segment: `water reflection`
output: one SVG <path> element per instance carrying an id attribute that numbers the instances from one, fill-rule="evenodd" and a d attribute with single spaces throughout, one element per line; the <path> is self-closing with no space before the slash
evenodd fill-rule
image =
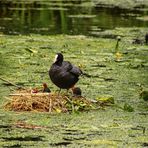
<path id="1" fill-rule="evenodd" d="M 92 5 L 89 0 L 83 1 L 80 0 L 76 1 L 71 0 L 67 1 L 49 1 L 51 2 L 43 1 L 28 1 L 24 2 L 16 1 L 4 1 L 0 0 L 0 11 L 1 9 L 0 18 L 0 32 L 8 34 L 26 34 L 30 33 L 51 34 L 83 34 L 87 35 L 95 29 L 110 29 L 116 27 L 129 27 L 133 26 L 140 27 L 144 27 L 148 26 L 148 21 L 145 21 L 136 19 L 137 16 L 143 15 L 144 12 L 138 11 L 122 10 L 118 8 L 104 8 Z"/>

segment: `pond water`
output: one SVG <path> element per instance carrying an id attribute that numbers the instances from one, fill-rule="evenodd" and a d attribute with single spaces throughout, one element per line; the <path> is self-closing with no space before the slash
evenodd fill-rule
<path id="1" fill-rule="evenodd" d="M 137 10 L 122 9 L 114 7 L 107 8 L 101 5 L 96 5 L 89 0 L 81 1 L 83 0 L 72 1 L 74 0 L 64 1 L 60 0 L 44 1 L 37 1 L 39 0 L 31 1 L 6 1 L 0 0 L 0 32 L 7 34 L 27 34 L 31 33 L 48 34 L 70 34 L 75 35 L 79 34 L 88 35 L 92 35 L 94 31 L 101 31 L 105 29 L 112 29 L 116 27 L 133 27 L 131 26 L 140 27 L 144 27 L 148 26 L 148 20 L 139 19 L 140 17 L 148 14 L 148 10 L 136 9 Z"/>
<path id="2" fill-rule="evenodd" d="M 4 104 L 7 102 L 8 94 L 12 93 L 12 89 L 17 89 L 6 82 L 0 80 L 0 147 L 23 147 L 35 148 L 38 147 L 49 148 L 55 147 L 59 148 L 72 147 L 80 148 L 85 147 L 99 148 L 122 147 L 137 147 L 139 148 L 148 146 L 147 138 L 148 136 L 148 119 L 148 103 L 139 98 L 141 86 L 147 87 L 147 74 L 148 66 L 147 45 L 137 45 L 131 44 L 130 40 L 147 30 L 136 29 L 119 29 L 118 32 L 123 32 L 125 36 L 122 39 L 119 45 L 119 49 L 122 53 L 119 62 L 113 51 L 115 47 L 116 41 L 115 39 L 109 39 L 78 36 L 56 35 L 57 36 L 41 35 L 34 34 L 30 36 L 26 35 L 1 35 L 0 54 L 1 55 L 0 62 L 0 77 L 4 78 L 20 86 L 30 87 L 41 86 L 43 82 L 47 82 L 49 87 L 53 91 L 58 89 L 50 82 L 48 74 L 48 69 L 53 60 L 55 53 L 62 49 L 65 59 L 78 65 L 81 64 L 84 71 L 92 77 L 81 77 L 79 82 L 76 85 L 82 89 L 82 94 L 88 98 L 94 100 L 100 96 L 114 96 L 115 104 L 98 110 L 74 113 L 70 114 L 66 113 L 56 114 L 33 112 L 24 112 L 8 111 L 4 109 Z M 36 51 L 32 56 L 26 48 Z M 130 34 L 130 38 L 126 35 L 126 31 Z M 66 90 L 62 90 L 64 94 Z"/>

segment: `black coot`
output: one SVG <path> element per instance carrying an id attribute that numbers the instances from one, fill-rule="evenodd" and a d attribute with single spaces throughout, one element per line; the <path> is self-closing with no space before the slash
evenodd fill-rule
<path id="1" fill-rule="evenodd" d="M 61 53 L 57 53 L 56 57 L 55 55 L 55 60 L 51 67 L 49 71 L 49 75 L 51 80 L 56 86 L 60 88 L 60 90 L 63 89 L 67 89 L 67 91 L 70 87 L 71 88 L 76 84 L 79 79 L 78 77 L 82 74 L 82 71 L 77 67 L 73 65 L 68 61 L 64 61 L 63 55 Z"/>

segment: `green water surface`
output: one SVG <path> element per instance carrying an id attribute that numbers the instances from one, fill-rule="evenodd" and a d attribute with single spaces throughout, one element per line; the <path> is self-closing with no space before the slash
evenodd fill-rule
<path id="1" fill-rule="evenodd" d="M 48 71 L 54 59 L 55 53 L 60 52 L 64 54 L 65 60 L 69 60 L 76 65 L 80 65 L 83 71 L 90 75 L 90 77 L 82 76 L 77 84 L 82 90 L 84 96 L 89 99 L 95 99 L 101 96 L 112 96 L 115 101 L 114 105 L 93 111 L 74 113 L 54 114 L 34 112 L 20 112 L 8 111 L 4 109 L 4 104 L 8 101 L 6 97 L 16 88 L 1 80 L 0 81 L 0 147 L 83 147 L 148 147 L 148 117 L 148 103 L 145 101 L 139 98 L 141 87 L 147 88 L 148 77 L 147 73 L 148 67 L 148 46 L 143 42 L 140 44 L 132 44 L 133 40 L 137 38 L 144 41 L 144 36 L 147 31 L 147 28 L 116 28 L 116 29 L 104 32 L 103 35 L 109 34 L 116 36 L 121 36 L 121 41 L 119 44 L 118 51 L 121 55 L 119 60 L 115 52 L 116 39 L 88 37 L 84 36 L 55 35 L 51 36 L 47 35 L 20 35 L 12 36 L 1 34 L 0 37 L 0 77 L 10 81 L 20 86 L 27 87 L 37 87 L 41 86 L 43 82 L 47 83 L 52 91 L 57 90 L 57 87 L 52 84 L 48 75 Z M 24 127 L 17 126 L 19 122 L 24 123 L 30 127 Z M 31 128 L 29 125 L 36 126 Z"/>

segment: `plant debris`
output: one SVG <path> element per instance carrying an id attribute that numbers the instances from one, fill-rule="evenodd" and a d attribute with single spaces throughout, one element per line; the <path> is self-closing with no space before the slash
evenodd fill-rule
<path id="1" fill-rule="evenodd" d="M 48 93 L 36 92 L 38 93 L 33 93 L 32 90 L 19 90 L 14 93 L 9 95 L 9 101 L 5 104 L 4 108 L 8 110 L 19 111 L 34 111 L 45 112 L 54 113 L 54 112 L 58 113 L 65 112 L 69 112 L 84 111 L 92 109 L 96 109 L 99 107 L 99 103 L 96 101 L 97 102 L 92 102 L 92 101 L 81 96 L 73 96 L 66 94 Z"/>
<path id="2" fill-rule="evenodd" d="M 148 91 L 146 90 L 142 90 L 140 93 L 140 99 L 141 97 L 144 101 L 148 101 Z"/>

